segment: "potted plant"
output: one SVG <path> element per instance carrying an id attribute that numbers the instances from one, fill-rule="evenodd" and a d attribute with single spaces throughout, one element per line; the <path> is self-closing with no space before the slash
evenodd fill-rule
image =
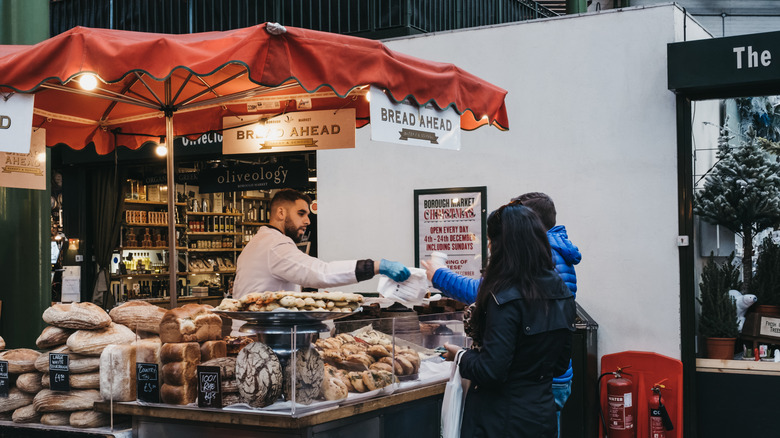
<path id="1" fill-rule="evenodd" d="M 731 288 L 739 290 L 741 285 L 739 281 L 739 269 L 733 265 L 734 253 L 732 253 L 722 265 L 717 263 L 712 254 L 702 271 L 700 286 L 700 295 L 698 299 L 701 306 L 701 312 L 699 320 L 699 334 L 706 339 L 707 357 L 718 359 L 733 359 L 735 342 L 738 334 L 738 328 L 735 302 L 728 292 Z"/>
<path id="2" fill-rule="evenodd" d="M 771 236 L 767 236 L 762 242 L 758 250 L 758 256 L 756 264 L 756 271 L 753 280 L 753 292 L 758 298 L 757 307 L 753 310 L 757 313 L 780 316 L 780 245 L 774 242 Z"/>

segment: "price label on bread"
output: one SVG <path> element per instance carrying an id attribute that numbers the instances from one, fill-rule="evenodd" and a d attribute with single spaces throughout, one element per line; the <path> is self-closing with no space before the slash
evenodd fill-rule
<path id="1" fill-rule="evenodd" d="M 253 292 L 239 299 L 224 298 L 216 310 L 229 311 L 269 312 L 281 310 L 294 311 L 335 312 L 351 313 L 359 307 L 363 301 L 363 296 L 355 293 L 335 292 L 323 292 L 268 291 L 264 292 Z"/>

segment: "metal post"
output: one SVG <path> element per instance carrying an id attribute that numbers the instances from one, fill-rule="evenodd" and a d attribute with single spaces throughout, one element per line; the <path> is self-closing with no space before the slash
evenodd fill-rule
<path id="1" fill-rule="evenodd" d="M 0 271 L 0 276 L 3 280 L 2 299 L 2 313 L 0 317 L 0 332 L 9 348 L 35 348 L 35 341 L 45 325 L 41 318 L 42 313 L 51 303 L 50 229 L 51 225 L 50 196 L 50 181 L 47 181 L 47 190 L 36 190 L 0 187 Z M 0 0 L 0 44 L 35 44 L 49 37 L 49 2 L 44 0 L 10 1 Z M 50 153 L 47 149 L 47 176 L 51 174 Z"/>
<path id="2" fill-rule="evenodd" d="M 168 191 L 167 189 L 169 248 L 169 275 L 170 309 L 177 308 L 177 279 L 178 263 L 176 229 L 176 214 L 175 205 L 176 185 L 174 169 L 174 137 L 173 114 L 170 110 L 166 110 L 166 133 L 165 142 L 167 150 L 167 179 Z M 172 106 L 171 79 L 169 78 L 165 80 L 165 103 L 168 108 Z"/>

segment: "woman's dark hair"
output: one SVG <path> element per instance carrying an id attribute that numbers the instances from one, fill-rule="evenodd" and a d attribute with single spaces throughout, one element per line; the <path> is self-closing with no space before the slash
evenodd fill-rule
<path id="1" fill-rule="evenodd" d="M 475 336 L 480 343 L 485 324 L 485 319 L 488 299 L 492 299 L 492 295 L 511 287 L 516 287 L 526 300 L 536 300 L 543 297 L 535 281 L 545 272 L 554 269 L 550 247 L 545 228 L 537 214 L 516 200 L 492 212 L 487 219 L 487 234 L 490 241 L 490 255 L 476 299 L 476 307 L 473 317 L 472 326 L 476 328 Z"/>
<path id="2" fill-rule="evenodd" d="M 538 215 L 547 231 L 556 225 L 556 218 L 557 214 L 554 203 L 551 198 L 547 194 L 539 192 L 529 192 L 512 199 L 512 201 L 519 201 L 525 206 L 530 208 Z"/>

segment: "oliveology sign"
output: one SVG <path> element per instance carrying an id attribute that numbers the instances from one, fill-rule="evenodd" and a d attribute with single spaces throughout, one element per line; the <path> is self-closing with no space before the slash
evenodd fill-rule
<path id="1" fill-rule="evenodd" d="M 306 151 L 355 147 L 355 111 L 352 107 L 338 110 L 331 110 L 292 112 L 264 119 L 257 115 L 245 116 L 233 116 L 223 118 L 223 154 L 244 154 L 249 153 Z"/>
<path id="2" fill-rule="evenodd" d="M 460 117 L 455 110 L 450 107 L 441 111 L 431 104 L 420 106 L 408 100 L 398 103 L 394 102 L 382 91 L 372 86 L 370 90 L 371 139 L 377 141 L 454 150 L 460 150 Z"/>
<path id="3" fill-rule="evenodd" d="M 275 163 L 263 164 L 239 164 L 225 167 L 202 169 L 198 175 L 199 193 L 212 193 L 253 190 L 266 190 L 274 188 L 302 188 L 308 184 L 308 169 L 305 162 L 301 160 L 296 161 L 280 158 Z"/>

